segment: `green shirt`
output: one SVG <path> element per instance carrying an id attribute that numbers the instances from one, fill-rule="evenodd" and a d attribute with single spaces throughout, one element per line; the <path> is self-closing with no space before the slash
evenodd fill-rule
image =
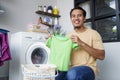
<path id="1" fill-rule="evenodd" d="M 49 38 L 46 44 L 50 49 L 50 62 L 51 64 L 55 64 L 56 65 L 58 70 L 63 71 L 68 71 L 69 67 L 70 59 L 70 55 L 73 47 L 74 49 L 78 47 L 78 45 L 72 42 L 72 40 L 70 38 L 61 36 L 53 36 Z"/>

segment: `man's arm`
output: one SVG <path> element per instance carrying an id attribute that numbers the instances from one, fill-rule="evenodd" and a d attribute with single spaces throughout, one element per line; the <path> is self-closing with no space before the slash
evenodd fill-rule
<path id="1" fill-rule="evenodd" d="M 79 43 L 77 44 L 84 49 L 86 51 L 92 56 L 97 59 L 103 60 L 105 57 L 105 50 L 102 50 L 96 49 L 90 46 L 84 42 L 79 39 L 81 38 L 77 38 L 79 37 L 73 35 L 71 38 L 73 42 Z"/>

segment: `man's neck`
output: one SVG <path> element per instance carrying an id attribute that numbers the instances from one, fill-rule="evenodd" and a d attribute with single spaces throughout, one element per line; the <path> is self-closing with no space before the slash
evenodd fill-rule
<path id="1" fill-rule="evenodd" d="M 82 26 L 84 27 L 77 27 L 73 29 L 78 33 L 81 33 L 85 31 L 86 31 L 86 27 Z"/>

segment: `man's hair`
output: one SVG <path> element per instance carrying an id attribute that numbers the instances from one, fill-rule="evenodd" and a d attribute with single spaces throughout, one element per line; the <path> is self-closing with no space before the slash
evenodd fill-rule
<path id="1" fill-rule="evenodd" d="M 70 18 L 72 13 L 74 10 L 82 10 L 84 18 L 85 16 L 86 18 L 86 12 L 83 8 L 78 6 L 79 7 L 73 7 L 75 8 L 71 9 L 70 14 Z"/>

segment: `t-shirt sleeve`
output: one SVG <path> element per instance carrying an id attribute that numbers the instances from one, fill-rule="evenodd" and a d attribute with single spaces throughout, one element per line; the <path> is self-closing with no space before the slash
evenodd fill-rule
<path id="1" fill-rule="evenodd" d="M 98 32 L 97 31 L 94 35 L 93 40 L 93 47 L 97 49 L 104 50 L 103 41 L 102 43 L 102 38 Z"/>
<path id="2" fill-rule="evenodd" d="M 52 37 L 48 38 L 47 43 L 46 41 L 46 46 L 50 48 L 52 39 Z"/>

